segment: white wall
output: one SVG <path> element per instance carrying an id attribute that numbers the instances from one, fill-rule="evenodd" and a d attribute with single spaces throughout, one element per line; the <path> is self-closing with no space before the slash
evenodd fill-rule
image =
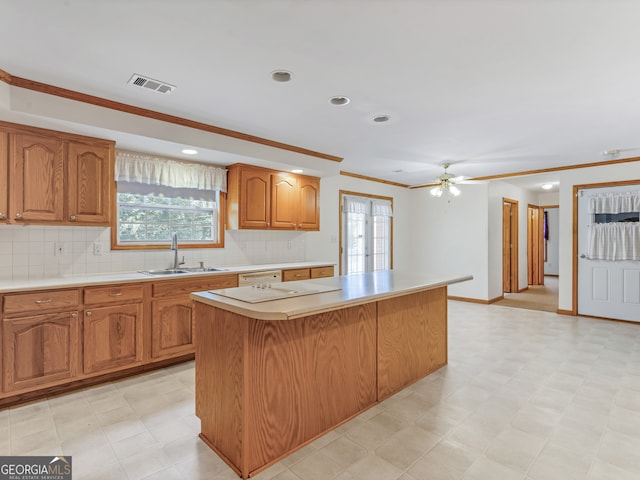
<path id="1" fill-rule="evenodd" d="M 409 270 L 439 273 L 470 274 L 475 278 L 471 281 L 449 286 L 449 295 L 486 300 L 488 289 L 488 210 L 487 195 L 488 185 L 483 183 L 459 185 L 462 194 L 458 197 L 444 196 L 440 198 L 431 197 L 428 188 L 410 190 L 413 207 L 410 229 L 410 238 L 411 263 Z"/>

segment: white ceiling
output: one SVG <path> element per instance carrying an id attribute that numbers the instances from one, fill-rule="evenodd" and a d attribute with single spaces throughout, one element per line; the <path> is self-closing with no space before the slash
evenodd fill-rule
<path id="1" fill-rule="evenodd" d="M 440 163 L 455 162 L 455 174 L 477 177 L 603 161 L 604 150 L 621 149 L 623 158 L 640 155 L 640 96 L 637 92 L 640 78 L 640 0 L 208 0 L 0 0 L 0 69 L 12 75 L 158 111 L 344 158 L 338 169 L 409 185 L 430 184 L 441 171 Z M 130 149 L 145 148 L 176 157 L 172 143 L 114 129 L 108 134 Z M 174 92 L 166 96 L 126 84 L 134 72 L 178 86 Z M 283 68 L 294 73 L 290 83 L 273 82 L 270 72 Z M 220 164 L 237 162 L 237 157 L 212 154 L 208 159 Z M 333 107 L 328 100 L 335 95 L 349 96 L 351 103 Z M 389 123 L 375 124 L 371 117 L 381 114 L 391 115 Z"/>

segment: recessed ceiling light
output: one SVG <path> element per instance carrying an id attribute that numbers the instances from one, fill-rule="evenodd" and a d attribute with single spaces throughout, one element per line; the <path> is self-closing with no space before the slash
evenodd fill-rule
<path id="1" fill-rule="evenodd" d="M 301 169 L 292 169 L 291 172 L 294 173 L 298 174 L 303 173 L 303 170 Z"/>
<path id="2" fill-rule="evenodd" d="M 183 148 L 182 153 L 189 155 L 194 155 L 198 153 L 198 151 L 194 149 L 184 149 Z"/>
<path id="3" fill-rule="evenodd" d="M 549 190 L 553 188 L 553 185 L 551 184 L 544 184 L 540 187 L 545 190 Z"/>
<path id="4" fill-rule="evenodd" d="M 271 75 L 273 80 L 277 82 L 281 82 L 282 83 L 291 81 L 293 75 L 292 72 L 285 70 L 275 70 L 277 71 L 273 71 Z"/>
<path id="5" fill-rule="evenodd" d="M 329 99 L 329 102 L 333 105 L 342 106 L 347 104 L 351 101 L 348 97 L 344 96 L 334 96 Z"/>
<path id="6" fill-rule="evenodd" d="M 382 123 L 387 122 L 389 121 L 391 117 L 388 115 L 377 115 L 372 118 L 373 122 L 378 123 Z"/>

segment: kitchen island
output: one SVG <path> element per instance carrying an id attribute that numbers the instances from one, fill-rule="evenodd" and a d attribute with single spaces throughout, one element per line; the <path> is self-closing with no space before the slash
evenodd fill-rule
<path id="1" fill-rule="evenodd" d="M 201 438 L 241 476 L 247 478 L 447 363 L 447 285 L 472 279 L 467 275 L 432 275 L 382 271 L 370 273 L 254 287 L 241 287 L 191 294 L 196 303 L 196 414 L 201 420 Z"/>

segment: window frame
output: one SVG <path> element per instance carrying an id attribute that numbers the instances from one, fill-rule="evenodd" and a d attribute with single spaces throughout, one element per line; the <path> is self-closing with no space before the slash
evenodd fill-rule
<path id="1" fill-rule="evenodd" d="M 143 243 L 128 244 L 126 243 L 119 243 L 118 234 L 118 215 L 117 182 L 114 182 L 112 197 L 113 199 L 111 217 L 111 250 L 162 250 L 170 248 L 171 244 L 170 240 L 165 243 L 156 242 L 147 244 Z M 205 243 L 189 243 L 189 241 L 179 241 L 180 248 L 196 249 L 199 248 L 224 248 L 224 239 L 226 220 L 226 198 L 227 194 L 224 192 L 219 192 L 219 198 L 218 225 L 219 237 L 217 242 Z"/>
<path id="2" fill-rule="evenodd" d="M 344 275 L 346 266 L 344 265 L 345 249 L 348 247 L 345 245 L 343 219 L 344 221 L 343 202 L 343 196 L 348 195 L 357 196 L 369 199 L 376 199 L 388 201 L 390 202 L 392 211 L 393 211 L 393 197 L 384 196 L 351 191 L 341 190 L 339 192 L 339 267 L 340 275 Z M 393 215 L 389 219 L 389 269 L 393 270 Z"/>

